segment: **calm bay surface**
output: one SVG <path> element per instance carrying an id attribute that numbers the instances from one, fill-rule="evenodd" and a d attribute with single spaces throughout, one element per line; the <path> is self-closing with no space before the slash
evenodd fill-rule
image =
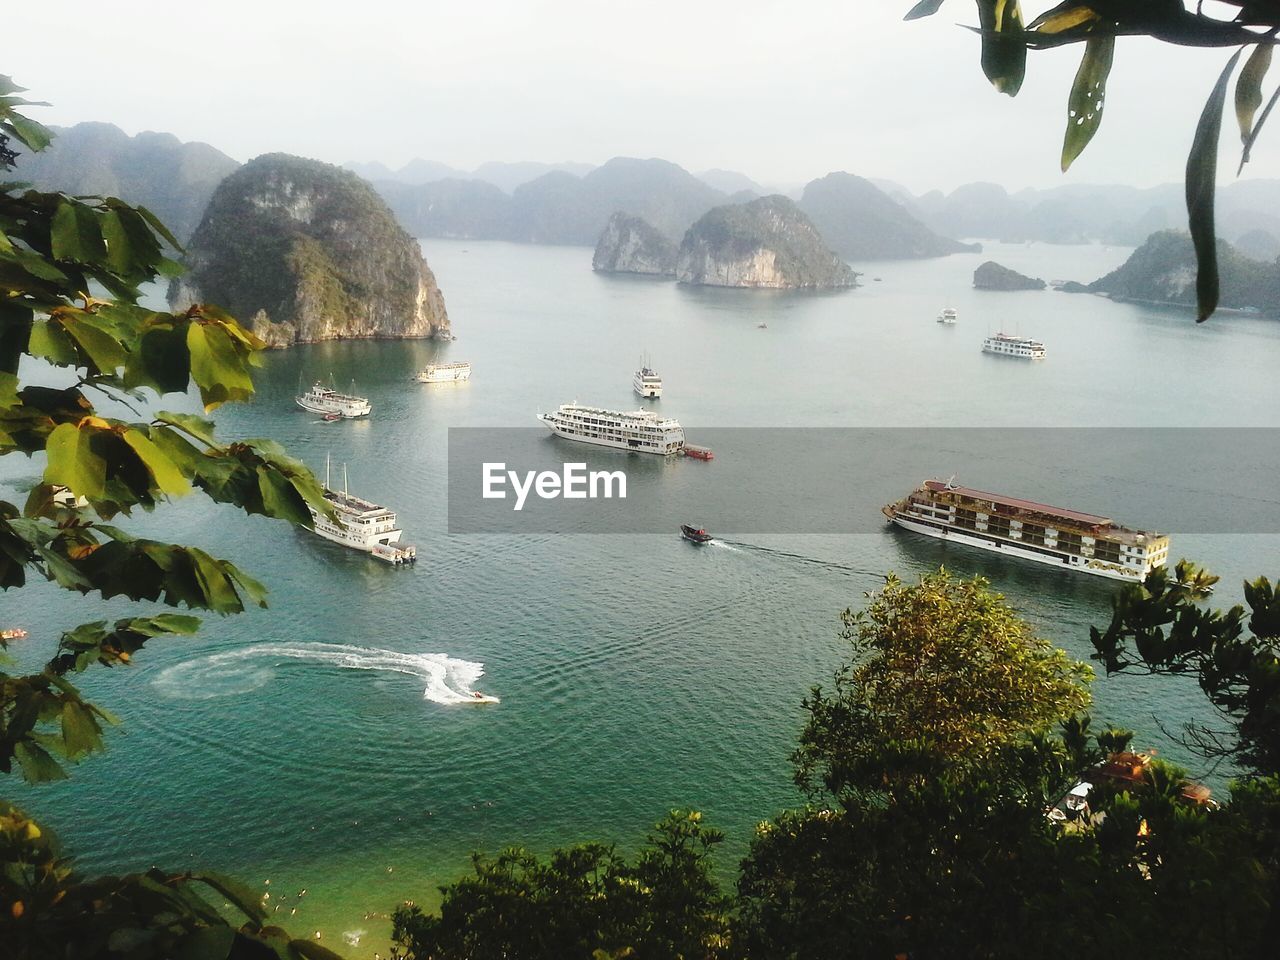
<path id="1" fill-rule="evenodd" d="M 347 463 L 351 491 L 395 509 L 421 560 L 414 569 L 394 570 L 279 523 L 241 517 L 193 496 L 131 527 L 229 557 L 271 587 L 270 608 L 227 619 L 209 618 L 195 639 L 155 643 L 132 669 L 86 673 L 85 687 L 124 720 L 105 753 L 76 768 L 70 781 L 10 794 L 54 826 L 87 871 L 199 865 L 231 872 L 271 895 L 280 920 L 356 957 L 385 948 L 386 915 L 401 899 L 437 903 L 436 885 L 466 871 L 470 852 L 521 842 L 537 850 L 598 837 L 632 847 L 668 808 L 696 806 L 730 836 L 721 862 L 728 877 L 756 822 L 798 801 L 787 759 L 803 720 L 800 699 L 840 665 L 839 615 L 892 570 L 907 578 L 942 564 L 961 574 L 983 574 L 1050 638 L 1079 658 L 1089 656 L 1088 625 L 1104 623 L 1115 586 L 891 531 L 850 536 L 769 535 L 699 550 L 671 535 L 446 535 L 447 428 L 532 426 L 534 413 L 571 400 L 634 410 L 630 376 L 644 351 L 667 383 L 658 409 L 696 427 L 983 426 L 1275 426 L 1280 408 L 1280 323 L 1226 315 L 1199 326 L 1188 313 L 1050 292 L 988 294 L 971 289 L 972 269 L 988 257 L 1029 275 L 1090 281 L 1125 260 L 1125 248 L 988 245 L 987 252 L 932 261 L 861 264 L 863 288 L 825 295 L 687 288 L 656 280 L 592 275 L 588 249 L 426 240 L 424 249 L 444 291 L 458 342 L 335 342 L 269 354 L 254 403 L 215 412 L 221 437 L 273 437 L 316 469 Z M 1160 730 L 1211 717 L 1193 681 L 1120 677 L 1095 682 L 1095 717 L 1139 730 L 1137 740 L 1221 783 Z M 0 622 L 28 627 L 24 665 L 48 655 L 60 631 L 84 620 L 144 610 L 145 605 L 87 603 L 45 585 L 0 596 Z M 1224 576 L 1214 604 L 1237 603 L 1242 578 L 1275 573 L 1276 536 L 1175 534 L 1172 555 L 1193 557 Z M 327 424 L 293 406 L 299 384 L 328 377 L 373 399 L 369 421 Z M 1050 358 L 1035 365 L 981 355 L 982 336 L 1001 328 L 1045 340 Z M 409 378 L 432 358 L 471 360 L 475 373 L 466 385 L 426 387 Z M 40 462 L 0 463 L 0 496 L 11 499 L 39 477 Z M 471 685 L 502 699 L 491 707 L 437 702 Z M 945 305 L 960 311 L 955 328 L 933 322 Z M 166 398 L 165 408 L 195 409 L 189 398 Z M 902 477 L 903 494 L 922 477 Z"/>

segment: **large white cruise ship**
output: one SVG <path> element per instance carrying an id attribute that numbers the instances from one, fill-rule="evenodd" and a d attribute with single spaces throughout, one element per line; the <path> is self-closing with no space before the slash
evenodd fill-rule
<path id="1" fill-rule="evenodd" d="M 447 363 L 431 364 L 417 375 L 417 381 L 423 383 L 448 383 L 463 382 L 469 380 L 471 373 L 471 363 L 466 361 L 459 361 Z"/>
<path id="2" fill-rule="evenodd" d="M 416 562 L 416 547 L 399 543 L 403 531 L 396 527 L 396 514 L 388 509 L 350 494 L 345 489 L 341 492 L 330 489 L 327 465 L 324 496 L 337 514 L 338 522 L 334 522 L 308 505 L 313 521 L 313 531 L 320 536 L 344 546 L 369 553 L 376 558 L 396 566 Z"/>
<path id="3" fill-rule="evenodd" d="M 913 532 L 1084 573 L 1140 583 L 1153 568 L 1166 565 L 1170 538 L 1156 533 L 1131 529 L 1117 524 L 1108 518 L 959 486 L 950 481 L 929 480 L 902 500 L 885 506 L 882 512 L 894 523 Z"/>
<path id="4" fill-rule="evenodd" d="M 648 411 L 618 412 L 573 403 L 561 405 L 557 411 L 537 415 L 539 419 L 555 434 L 567 439 L 622 449 L 665 455 L 677 455 L 685 446 L 684 432 L 677 420 Z"/>
<path id="5" fill-rule="evenodd" d="M 982 351 L 999 355 L 1030 359 L 1043 359 L 1047 354 L 1043 343 L 1032 339 L 999 332 L 986 338 L 983 343 Z"/>
<path id="6" fill-rule="evenodd" d="M 302 408 L 328 417 L 355 418 L 369 415 L 371 411 L 371 402 L 366 398 L 344 394 L 324 386 L 321 382 L 317 381 L 309 391 L 296 397 L 296 403 Z"/>
<path id="7" fill-rule="evenodd" d="M 663 384 L 661 377 L 650 367 L 648 363 L 642 360 L 640 368 L 633 374 L 633 388 L 636 393 L 643 398 L 660 398 L 662 394 Z"/>

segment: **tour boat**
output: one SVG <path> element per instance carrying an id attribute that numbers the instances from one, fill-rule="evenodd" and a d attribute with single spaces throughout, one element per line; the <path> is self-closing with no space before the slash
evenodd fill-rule
<path id="1" fill-rule="evenodd" d="M 685 456 L 707 461 L 714 459 L 714 453 L 711 449 L 686 444 L 683 451 Z"/>
<path id="2" fill-rule="evenodd" d="M 767 329 L 767 322 L 762 321 L 757 324 L 757 329 Z"/>
<path id="3" fill-rule="evenodd" d="M 344 490 L 339 492 L 329 487 L 329 465 L 326 461 L 326 480 L 323 492 L 324 497 L 337 515 L 336 522 L 308 505 L 313 521 L 313 532 L 324 538 L 349 548 L 369 553 L 376 558 L 397 566 L 416 562 L 416 547 L 399 543 L 403 531 L 396 527 L 396 514 L 388 509 L 350 494 L 346 489 L 346 469 L 344 465 Z"/>
<path id="4" fill-rule="evenodd" d="M 22 628 L 7 628 L 0 630 L 0 641 L 5 641 L 26 639 L 28 635 L 27 631 Z"/>
<path id="5" fill-rule="evenodd" d="M 538 414 L 538 418 L 556 435 L 571 440 L 634 451 L 668 455 L 680 454 L 685 444 L 684 432 L 677 420 L 648 411 L 620 412 L 571 403 L 561 405 L 556 412 Z"/>
<path id="6" fill-rule="evenodd" d="M 999 332 L 984 339 L 982 348 L 983 352 L 999 355 L 1028 359 L 1043 359 L 1046 355 L 1044 344 L 1033 339 L 1016 336 Z"/>
<path id="7" fill-rule="evenodd" d="M 646 361 L 642 359 L 640 367 L 633 375 L 633 388 L 636 393 L 643 398 L 660 398 L 662 394 L 663 384 L 661 377 L 652 369 Z"/>
<path id="8" fill-rule="evenodd" d="M 958 311 L 954 308 L 944 308 L 937 317 L 937 323 L 950 324 L 956 324 L 958 317 Z"/>
<path id="9" fill-rule="evenodd" d="M 321 382 L 317 381 L 310 390 L 296 397 L 296 403 L 303 409 L 325 416 L 335 414 L 341 418 L 356 418 L 369 415 L 371 411 L 371 402 L 366 398 L 344 394 L 324 386 Z"/>
<path id="10" fill-rule="evenodd" d="M 419 383 L 448 383 L 463 382 L 469 380 L 471 373 L 471 363 L 466 361 L 430 364 L 415 377 Z"/>
<path id="11" fill-rule="evenodd" d="M 898 502 L 884 506 L 883 513 L 893 523 L 912 532 L 1083 573 L 1141 583 L 1153 568 L 1166 565 L 1170 538 L 1154 532 L 1131 529 L 1104 517 L 964 487 L 950 481 L 929 480 Z"/>
<path id="12" fill-rule="evenodd" d="M 683 538 L 695 543 L 702 544 L 712 541 L 713 537 L 704 528 L 697 528 L 682 523 L 681 528 L 681 533 Z"/>

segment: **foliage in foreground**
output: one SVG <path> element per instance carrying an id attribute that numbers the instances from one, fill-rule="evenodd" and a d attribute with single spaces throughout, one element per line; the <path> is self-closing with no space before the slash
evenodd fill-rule
<path id="1" fill-rule="evenodd" d="M 478 855 L 473 858 L 474 875 L 443 888 L 444 897 L 439 916 L 425 914 L 416 906 L 402 906 L 394 915 L 394 935 L 401 960 L 430 960 L 467 957 L 471 960 L 547 960 L 633 957 L 639 960 L 728 956 L 728 904 L 712 875 L 711 854 L 724 836 L 702 824 L 698 812 L 675 811 L 658 823 L 632 865 L 611 847 L 593 843 L 554 851 L 545 862 L 520 847 L 504 850 L 491 860 Z"/>
<path id="2" fill-rule="evenodd" d="M 262 343 L 222 310 L 203 304 L 174 315 L 139 307 L 140 286 L 179 269 L 163 250 L 178 243 L 152 213 L 116 199 L 38 192 L 12 181 L 0 183 L 0 455 L 22 454 L 44 460 L 43 478 L 21 507 L 0 500 L 0 590 L 15 590 L 37 577 L 83 595 L 122 597 L 227 614 L 265 603 L 265 588 L 231 563 L 190 547 L 136 537 L 108 521 L 199 489 L 215 502 L 309 526 L 309 505 L 328 510 L 311 472 L 269 440 L 216 443 L 212 421 L 196 415 L 159 411 L 144 419 L 120 419 L 114 411 L 132 412 L 165 395 L 197 389 L 206 410 L 253 394 L 251 371 Z M 146 873 L 86 880 L 75 873 L 48 830 L 8 804 L 0 804 L 0 945 L 6 958 L 32 958 L 333 957 L 332 952 L 267 925 L 260 903 L 233 881 L 209 873 Z M 107 710 L 86 700 L 70 678 L 94 666 L 127 667 L 149 641 L 192 634 L 200 621 L 188 615 L 163 613 L 82 624 L 62 634 L 54 654 L 37 674 L 12 675 L 4 637 L 0 637 L 0 770 L 39 783 L 67 777 L 67 766 L 104 747 L 104 725 L 118 722 Z M 36 153 L 49 145 L 50 133 L 18 111 L 21 89 L 0 75 L 0 180 L 15 167 L 14 140 Z M 108 407 L 99 411 L 90 397 L 105 397 Z"/>
<path id="3" fill-rule="evenodd" d="M 1026 23 L 1018 0 L 977 0 L 982 70 L 998 91 L 1016 96 L 1024 80 L 1028 51 L 1081 43 L 1085 50 L 1068 99 L 1061 163 L 1064 172 L 1089 143 L 1101 124 L 1117 36 L 1144 36 L 1187 47 L 1235 47 L 1202 109 L 1187 160 L 1185 186 L 1190 231 L 1196 251 L 1198 320 L 1203 321 L 1217 309 L 1220 289 L 1214 214 L 1219 134 L 1230 80 L 1246 50 L 1249 54 L 1235 84 L 1234 105 L 1242 143 L 1241 170 L 1280 95 L 1280 86 L 1264 104 L 1263 84 L 1271 64 L 1276 36 L 1280 29 L 1280 4 L 1273 0 L 1226 0 L 1208 5 L 1170 0 L 1062 0 Z M 937 13 L 945 0 L 918 0 L 905 15 L 908 21 Z"/>
<path id="4" fill-rule="evenodd" d="M 814 689 L 796 760 L 796 776 L 812 803 L 760 824 L 730 900 L 721 897 L 700 858 L 686 856 L 687 870 L 658 869 L 651 899 L 627 884 L 637 875 L 607 847 L 589 845 L 555 853 L 546 863 L 518 849 L 475 862 L 475 875 L 445 887 L 440 916 L 405 907 L 396 914 L 396 937 L 405 960 L 471 960 L 503 957 L 521 960 L 602 960 L 620 956 L 829 960 L 857 958 L 1141 957 L 1270 957 L 1280 928 L 1280 776 L 1260 744 L 1272 743 L 1280 726 L 1274 698 L 1276 595 L 1265 578 L 1246 586 L 1252 636 L 1243 635 L 1243 611 L 1213 612 L 1198 603 L 1216 578 L 1182 562 L 1171 577 L 1160 571 L 1117 596 L 1111 627 L 1092 632 L 1098 658 L 1107 669 L 1189 673 L 1240 732 L 1242 774 L 1223 806 L 1198 802 L 1185 770 L 1129 751 L 1131 731 L 1095 728 L 1086 714 L 1088 670 L 1045 643 L 981 580 L 959 581 L 940 571 L 909 585 L 891 577 L 860 614 L 844 615 L 851 657 L 830 694 Z M 1093 778 L 1089 814 L 1059 823 L 1047 815 L 1082 775 Z M 673 896 L 686 916 L 684 931 L 671 922 Z M 1105 773 L 1136 761 L 1138 773 L 1125 777 Z M 670 857 L 646 851 L 640 861 L 661 864 Z"/>

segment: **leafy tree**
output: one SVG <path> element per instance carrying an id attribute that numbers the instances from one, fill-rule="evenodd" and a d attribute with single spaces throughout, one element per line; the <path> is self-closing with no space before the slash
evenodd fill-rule
<path id="1" fill-rule="evenodd" d="M 1188 727 L 1188 744 L 1209 759 L 1228 759 L 1252 775 L 1280 775 L 1280 597 L 1267 577 L 1243 584 L 1249 615 L 1240 604 L 1224 612 L 1206 609 L 1198 603 L 1218 578 L 1183 560 L 1171 576 L 1164 568 L 1156 568 L 1141 585 L 1127 585 L 1113 600 L 1113 617 L 1105 630 L 1091 629 L 1091 639 L 1108 674 L 1125 671 L 1196 676 L 1203 692 L 1232 728 L 1227 737 L 1201 726 Z"/>
<path id="2" fill-rule="evenodd" d="M 508 848 L 491 860 L 477 854 L 473 858 L 474 875 L 444 887 L 439 916 L 425 914 L 418 906 L 403 906 L 394 913 L 394 937 L 401 960 L 583 960 L 633 957 L 642 960 L 728 957 L 727 899 L 721 895 L 711 870 L 711 854 L 724 835 L 703 825 L 699 812 L 674 811 L 658 823 L 632 866 L 609 846 L 589 844 L 554 851 L 545 863 L 522 848 Z"/>
<path id="3" fill-rule="evenodd" d="M 1236 47 L 1211 91 L 1200 116 L 1186 166 L 1186 195 L 1190 230 L 1198 259 L 1197 296 L 1200 322 L 1212 314 L 1218 305 L 1219 289 L 1214 214 L 1218 143 L 1228 86 L 1243 53 L 1250 52 L 1235 86 L 1234 103 L 1243 146 L 1240 167 L 1244 166 L 1264 124 L 1280 96 L 1279 87 L 1264 104 L 1263 86 L 1280 26 L 1280 3 L 1275 0 L 1222 0 L 1205 9 L 1204 4 L 1164 0 L 1063 0 L 1025 24 L 1019 0 L 977 0 L 982 68 L 997 90 L 1016 96 L 1025 76 L 1027 51 L 1083 43 L 1085 50 L 1068 99 L 1062 165 L 1064 172 L 1087 145 L 1100 127 L 1117 36 L 1145 36 L 1169 43 L 1193 47 Z M 906 14 L 908 20 L 933 15 L 945 0 L 920 0 Z M 1229 8 L 1232 16 L 1214 16 L 1214 8 Z"/>
<path id="4" fill-rule="evenodd" d="M 229 615 L 265 601 L 265 588 L 237 567 L 200 549 L 140 538 L 107 521 L 199 489 L 216 502 L 309 526 L 309 505 L 329 510 L 309 470 L 269 440 L 217 443 L 211 420 L 162 410 L 143 419 L 139 411 L 152 398 L 196 388 L 208 412 L 223 402 L 244 400 L 253 393 L 251 371 L 263 344 L 217 307 L 202 304 L 177 315 L 139 307 L 140 285 L 181 269 L 163 251 L 177 241 L 148 210 L 113 199 L 38 192 L 8 181 L 0 184 L 0 455 L 23 454 L 44 460 L 44 476 L 21 507 L 0 500 L 0 589 L 21 589 L 33 575 L 84 595 L 119 596 Z M 75 956 L 331 957 L 331 952 L 270 927 L 257 900 L 233 881 L 208 873 L 148 873 L 88 880 L 77 876 L 49 833 L 18 809 L 0 806 L 0 941 L 9 957 Z M 188 615 L 162 613 L 81 625 L 63 633 L 55 654 L 35 675 L 11 675 L 0 661 L 0 773 L 15 770 L 34 783 L 65 777 L 67 765 L 103 748 L 103 725 L 117 722 L 106 710 L 85 700 L 71 678 L 93 666 L 127 666 L 149 640 L 192 634 L 199 621 Z M 21 89 L 0 75 L 0 173 L 15 167 L 14 140 L 37 152 L 49 145 L 49 132 L 19 112 Z M 232 923 L 214 905 L 226 901 L 239 916 Z M 91 396 L 108 402 L 99 411 Z"/>
<path id="5" fill-rule="evenodd" d="M 852 643 L 852 661 L 838 673 L 830 697 L 817 686 L 804 704 L 810 715 L 795 755 L 798 783 L 812 794 L 820 785 L 842 801 L 846 796 L 889 791 L 933 777 L 940 767 L 980 762 L 989 754 L 1078 713 L 1090 704 L 1086 685 L 1093 672 L 1041 638 L 980 578 L 957 580 L 942 569 L 909 586 L 891 575 L 863 611 L 844 611 L 842 638 Z"/>
<path id="6" fill-rule="evenodd" d="M 1087 704 L 1085 671 L 1038 641 L 980 581 L 958 582 L 939 572 L 910 587 L 891 579 L 861 617 L 846 614 L 845 636 L 854 642 L 854 662 L 842 671 L 835 698 L 815 692 L 796 761 L 799 780 L 820 800 L 813 778 L 820 774 L 831 805 L 790 811 L 760 825 L 739 877 L 735 945 L 746 957 L 804 959 L 850 957 L 1146 956 L 1157 952 L 1172 957 L 1234 956 L 1267 957 L 1276 932 L 1280 791 L 1274 778 L 1233 787 L 1232 802 L 1220 809 L 1190 801 L 1186 772 L 1158 761 L 1145 762 L 1138 780 L 1111 780 L 1098 775 L 1098 763 L 1128 747 L 1132 732 L 1110 728 L 1094 734 L 1089 717 L 1073 712 Z M 1045 815 L 1081 776 L 1097 781 L 1089 798 L 1094 816 L 1061 827 Z M 1016 672 L 1031 691 L 1058 691 L 1043 703 L 1017 696 Z M 1183 566 L 1188 584 L 1206 580 Z M 1003 716 L 999 705 L 1006 696 L 1012 711 Z"/>

